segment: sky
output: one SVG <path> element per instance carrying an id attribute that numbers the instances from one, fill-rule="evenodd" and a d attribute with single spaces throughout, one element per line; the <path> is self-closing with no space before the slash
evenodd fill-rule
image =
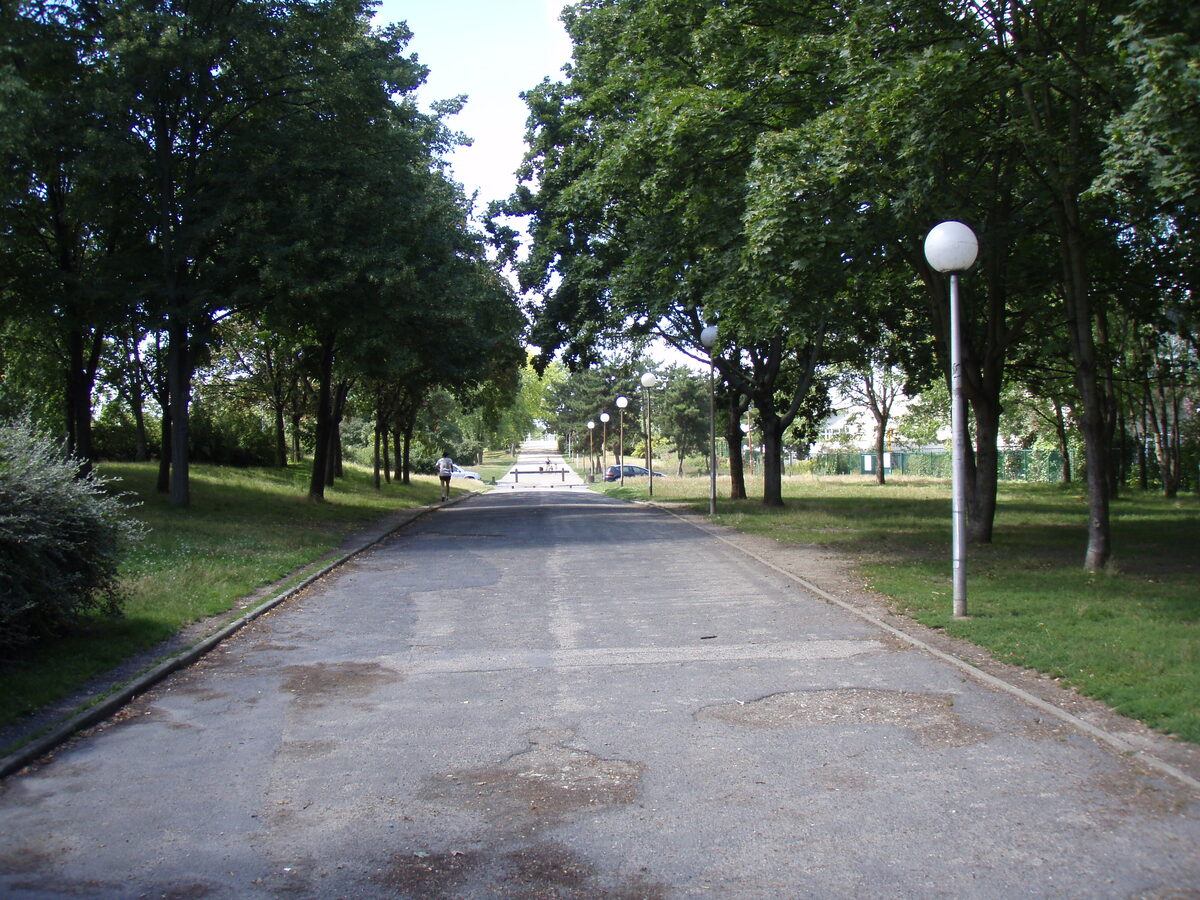
<path id="1" fill-rule="evenodd" d="M 514 173 L 521 161 L 527 110 L 519 94 L 537 85 L 547 76 L 557 81 L 570 57 L 570 42 L 558 18 L 565 0 L 383 0 L 375 16 L 375 25 L 405 21 L 414 35 L 406 50 L 430 70 L 426 83 L 417 93 L 422 106 L 427 109 L 433 101 L 465 94 L 469 99 L 462 113 L 447 120 L 449 126 L 472 137 L 473 146 L 458 149 L 450 158 L 455 178 L 463 184 L 468 196 L 478 190 L 477 213 L 481 213 L 489 201 L 506 198 L 516 185 Z"/>
<path id="2" fill-rule="evenodd" d="M 481 217 L 489 201 L 507 198 L 516 186 L 515 172 L 523 157 L 527 109 L 519 94 L 538 85 L 546 76 L 558 81 L 571 54 L 571 43 L 558 17 L 569 0 L 382 0 L 375 16 L 375 25 L 404 21 L 414 34 L 405 53 L 414 53 L 430 71 L 425 85 L 418 92 L 419 101 L 426 110 L 433 101 L 465 94 L 469 98 L 464 111 L 448 120 L 448 126 L 473 138 L 473 146 L 458 149 L 450 158 L 455 179 L 462 183 L 468 196 L 478 191 L 475 212 Z M 649 352 L 663 362 L 695 366 L 696 362 L 657 342 Z"/>

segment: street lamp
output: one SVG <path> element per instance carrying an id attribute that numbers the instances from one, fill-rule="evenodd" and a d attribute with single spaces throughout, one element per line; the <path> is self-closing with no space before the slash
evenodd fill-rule
<path id="1" fill-rule="evenodd" d="M 618 462 L 620 469 L 620 482 L 622 487 L 624 483 L 624 465 L 623 456 L 624 448 L 623 425 L 623 413 L 628 404 L 628 399 L 624 396 L 619 396 L 615 399 L 615 403 L 619 410 L 619 435 Z"/>
<path id="2" fill-rule="evenodd" d="M 657 376 L 652 372 L 646 372 L 640 377 L 641 384 L 645 390 L 646 406 L 645 412 L 646 416 L 646 456 L 648 476 L 649 496 L 653 496 L 652 440 L 651 435 L 652 422 L 650 390 L 657 382 Z"/>
<path id="3" fill-rule="evenodd" d="M 700 340 L 709 352 L 710 360 L 710 496 L 709 511 L 710 515 L 716 515 L 716 472 L 717 466 L 715 436 L 715 393 L 713 348 L 718 338 L 718 327 L 714 325 L 708 325 L 701 331 Z"/>
<path id="4" fill-rule="evenodd" d="M 973 265 L 978 255 L 978 240 L 970 228 L 961 222 L 947 221 L 935 226 L 926 237 L 924 247 L 926 259 L 935 270 L 950 276 L 950 328 L 952 393 L 952 543 L 953 617 L 966 617 L 966 450 L 965 409 L 961 365 L 961 332 L 958 275 Z"/>
<path id="5" fill-rule="evenodd" d="M 595 421 L 588 421 L 586 424 L 589 434 L 589 480 L 593 480 L 595 472 L 594 464 L 593 435 L 595 425 Z"/>
<path id="6" fill-rule="evenodd" d="M 602 465 L 601 470 L 602 476 L 606 476 L 607 468 L 607 424 L 611 418 L 607 412 L 602 412 L 599 417 L 603 424 L 602 439 Z"/>

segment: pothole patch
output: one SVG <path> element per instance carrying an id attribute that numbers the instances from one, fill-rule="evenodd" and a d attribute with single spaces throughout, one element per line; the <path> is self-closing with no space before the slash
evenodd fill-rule
<path id="1" fill-rule="evenodd" d="M 377 663 L 343 662 L 334 664 L 298 665 L 289 666 L 283 669 L 285 678 L 280 687 L 281 691 L 294 694 L 298 703 L 308 706 L 320 706 L 332 700 L 341 701 L 365 697 L 379 687 L 400 680 L 400 674 Z"/>
<path id="2" fill-rule="evenodd" d="M 587 751 L 556 742 L 556 735 L 536 733 L 531 735 L 529 748 L 494 767 L 456 771 L 431 778 L 429 792 L 437 799 L 466 804 L 485 810 L 505 809 L 507 813 L 523 810 L 537 817 L 556 817 L 580 808 L 629 803 L 637 797 L 644 765 L 626 760 L 603 758 Z"/>
<path id="3" fill-rule="evenodd" d="M 696 714 L 697 718 L 736 726 L 765 729 L 820 727 L 832 726 L 846 728 L 867 725 L 885 725 L 910 730 L 923 745 L 959 747 L 981 742 L 991 737 L 992 732 L 963 721 L 954 709 L 952 695 L 932 695 L 901 691 L 866 689 L 834 689 L 773 694 L 757 700 L 707 707 Z"/>

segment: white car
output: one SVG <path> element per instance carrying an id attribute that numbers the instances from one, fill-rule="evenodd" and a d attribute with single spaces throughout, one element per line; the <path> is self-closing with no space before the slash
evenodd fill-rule
<path id="1" fill-rule="evenodd" d="M 480 480 L 480 475 L 475 472 L 463 469 L 456 464 L 454 464 L 452 472 L 452 477 L 457 477 L 478 480 Z"/>

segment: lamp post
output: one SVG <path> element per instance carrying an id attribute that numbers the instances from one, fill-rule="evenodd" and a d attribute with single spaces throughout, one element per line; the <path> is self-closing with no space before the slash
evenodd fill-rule
<path id="1" fill-rule="evenodd" d="M 935 270 L 950 276 L 950 337 L 952 396 L 952 546 L 953 616 L 959 618 L 967 616 L 966 587 L 966 457 L 965 400 L 963 393 L 961 362 L 961 325 L 958 276 L 974 264 L 978 253 L 978 240 L 970 228 L 961 222 L 947 221 L 935 226 L 926 237 L 924 247 L 926 259 Z"/>
<path id="2" fill-rule="evenodd" d="M 710 492 L 709 515 L 716 515 L 716 474 L 717 466 L 715 436 L 715 390 L 713 349 L 718 337 L 718 326 L 710 325 L 701 330 L 700 341 L 707 348 L 710 358 Z"/>
<path id="3" fill-rule="evenodd" d="M 754 466 L 754 460 L 752 438 L 752 427 L 749 418 L 750 413 L 748 411 L 747 416 L 747 422 L 739 424 L 740 430 L 746 438 L 745 450 L 750 462 L 751 475 L 755 475 Z"/>
<path id="4" fill-rule="evenodd" d="M 589 434 L 589 480 L 593 480 L 595 471 L 594 465 L 593 434 L 595 425 L 594 421 L 588 421 L 586 424 Z"/>
<path id="5" fill-rule="evenodd" d="M 615 399 L 615 403 L 619 410 L 619 435 L 618 464 L 620 468 L 620 481 L 622 487 L 624 483 L 624 460 L 623 413 L 628 404 L 628 399 L 624 396 L 619 396 Z"/>
<path id="6" fill-rule="evenodd" d="M 646 466 L 648 473 L 648 484 L 649 496 L 653 496 L 652 440 L 651 434 L 652 424 L 650 390 L 657 382 L 657 376 L 652 372 L 646 372 L 640 378 L 641 384 L 645 390 L 646 404 Z"/>
<path id="7" fill-rule="evenodd" d="M 601 472 L 603 478 L 607 473 L 607 424 L 611 418 L 607 412 L 602 412 L 599 417 L 603 425 L 602 434 L 602 461 Z"/>

